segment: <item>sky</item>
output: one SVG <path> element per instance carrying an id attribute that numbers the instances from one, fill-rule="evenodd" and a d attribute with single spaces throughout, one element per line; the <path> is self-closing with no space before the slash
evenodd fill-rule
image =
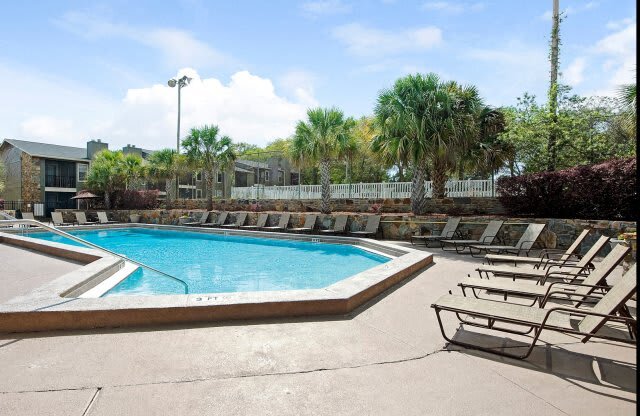
<path id="1" fill-rule="evenodd" d="M 378 93 L 406 74 L 435 72 L 443 79 L 477 86 L 486 103 L 495 106 L 514 105 L 523 92 L 533 93 L 543 102 L 548 86 L 548 46 L 550 38 L 552 0 L 408 1 L 397 0 L 221 1 L 192 0 L 158 1 L 57 1 L 5 2 L 0 19 L 0 77 L 3 81 L 0 105 L 0 137 L 29 140 L 83 147 L 88 139 L 102 139 L 114 150 L 128 144 L 150 149 L 176 146 L 177 88 L 168 88 L 167 80 L 187 74 L 193 80 L 182 92 L 181 136 L 188 134 L 188 128 L 214 123 L 231 139 L 261 145 L 291 134 L 310 106 L 338 107 L 348 116 L 372 115 Z M 559 0 L 565 18 L 561 25 L 560 81 L 582 95 L 615 95 L 618 85 L 635 82 L 636 40 L 636 5 L 634 0 Z"/>

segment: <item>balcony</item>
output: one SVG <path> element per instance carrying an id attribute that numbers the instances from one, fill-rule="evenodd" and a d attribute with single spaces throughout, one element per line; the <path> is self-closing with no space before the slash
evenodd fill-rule
<path id="1" fill-rule="evenodd" d="M 47 175 L 46 174 L 45 181 L 45 187 L 68 188 L 76 188 L 76 177 L 72 176 Z"/>

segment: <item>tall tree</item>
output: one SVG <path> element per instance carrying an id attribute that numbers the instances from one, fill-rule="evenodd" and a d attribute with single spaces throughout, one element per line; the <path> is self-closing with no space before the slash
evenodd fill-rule
<path id="1" fill-rule="evenodd" d="M 219 129 L 217 125 L 206 125 L 202 127 L 191 129 L 188 137 L 182 141 L 182 145 L 186 152 L 187 161 L 192 168 L 203 172 L 206 188 L 207 210 L 213 209 L 214 179 L 216 172 L 221 171 L 228 167 L 237 158 L 231 138 L 227 136 L 219 137 Z"/>
<path id="2" fill-rule="evenodd" d="M 433 198 L 442 198 L 446 195 L 445 186 L 448 174 L 455 166 L 456 158 L 465 147 L 467 138 L 474 137 L 474 132 L 478 127 L 475 116 L 478 110 L 483 104 L 474 86 L 462 86 L 454 82 L 443 82 L 434 72 L 426 75 L 419 74 L 406 76 L 397 80 L 392 88 L 384 90 L 380 93 L 375 110 L 378 124 L 381 128 L 382 141 L 392 141 L 398 137 L 409 155 L 413 168 L 412 211 L 417 214 L 424 213 L 426 206 L 424 183 L 428 164 L 433 184 Z"/>
<path id="3" fill-rule="evenodd" d="M 111 151 L 106 149 L 97 153 L 94 157 L 87 176 L 87 184 L 91 190 L 103 193 L 105 206 L 109 210 L 111 207 L 111 199 L 113 192 L 124 187 L 126 180 L 124 165 L 124 154 L 120 151 Z"/>
<path id="4" fill-rule="evenodd" d="M 291 148 L 291 152 L 296 160 L 304 159 L 305 163 L 318 163 L 320 167 L 322 196 L 321 209 L 322 213 L 330 213 L 330 164 L 332 160 L 342 157 L 348 143 L 350 131 L 353 127 L 353 120 L 345 118 L 343 112 L 335 108 L 322 108 L 318 107 L 307 110 L 307 121 L 299 121 L 297 125 Z"/>
<path id="5" fill-rule="evenodd" d="M 166 184 L 166 208 L 169 209 L 174 198 L 175 186 L 176 177 L 185 170 L 185 160 L 184 156 L 177 153 L 175 149 L 170 149 L 166 148 L 152 153 L 148 159 L 149 163 L 148 173 L 151 178 L 165 180 Z"/>
<path id="6" fill-rule="evenodd" d="M 550 126 L 548 142 L 548 154 L 549 158 L 547 170 L 552 171 L 556 170 L 557 160 L 557 152 L 558 130 L 557 126 L 558 120 L 558 69 L 559 63 L 560 27 L 559 0 L 553 0 L 552 26 L 550 52 L 550 62 L 551 66 L 550 73 L 550 82 L 548 98 L 549 102 L 548 108 L 549 108 L 551 126 Z"/>
<path id="7" fill-rule="evenodd" d="M 125 183 L 125 189 L 129 190 L 129 189 L 136 186 L 137 181 L 145 175 L 145 168 L 142 157 L 136 154 L 125 154 L 122 160 L 122 173 L 124 177 Z"/>

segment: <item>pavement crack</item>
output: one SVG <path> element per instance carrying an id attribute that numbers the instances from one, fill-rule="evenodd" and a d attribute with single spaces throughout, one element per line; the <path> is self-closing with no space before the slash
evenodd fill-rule
<path id="1" fill-rule="evenodd" d="M 7 394 L 40 393 L 51 392 L 70 391 L 97 390 L 85 412 L 87 412 L 97 397 L 99 392 L 104 388 L 136 387 L 171 384 L 184 384 L 208 381 L 229 380 L 249 378 L 297 375 L 363 368 L 388 365 L 417 361 L 424 359 L 442 352 L 452 352 L 442 348 L 419 355 L 401 359 L 381 361 L 357 365 L 321 368 L 317 368 L 306 370 L 261 373 L 214 377 L 202 377 L 179 380 L 169 380 L 153 382 L 118 384 L 103 386 L 87 386 L 70 388 L 12 391 L 6 391 L 0 392 L 0 395 Z"/>
<path id="2" fill-rule="evenodd" d="M 82 414 L 82 416 L 86 416 L 92 407 L 101 391 L 102 391 L 102 387 L 98 387 L 95 392 L 84 411 Z"/>
<path id="3" fill-rule="evenodd" d="M 567 415 L 571 415 L 568 413 L 536 394 L 527 388 L 519 384 L 507 377 L 494 370 L 491 370 L 493 373 L 501 377 L 519 388 L 523 390 L 552 407 L 557 410 L 563 414 Z"/>

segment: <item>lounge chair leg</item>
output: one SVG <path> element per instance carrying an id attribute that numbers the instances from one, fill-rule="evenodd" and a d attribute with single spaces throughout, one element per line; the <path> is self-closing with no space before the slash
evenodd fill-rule
<path id="1" fill-rule="evenodd" d="M 531 353 L 540 334 L 541 329 L 537 330 L 535 335 L 533 340 L 525 354 L 519 355 L 511 354 L 468 343 L 465 342 L 455 341 L 447 336 L 444 330 L 440 315 L 440 309 L 435 308 L 439 326 L 443 337 L 448 343 L 461 346 L 466 348 L 478 350 L 482 351 L 515 359 L 524 359 L 528 357 Z"/>

